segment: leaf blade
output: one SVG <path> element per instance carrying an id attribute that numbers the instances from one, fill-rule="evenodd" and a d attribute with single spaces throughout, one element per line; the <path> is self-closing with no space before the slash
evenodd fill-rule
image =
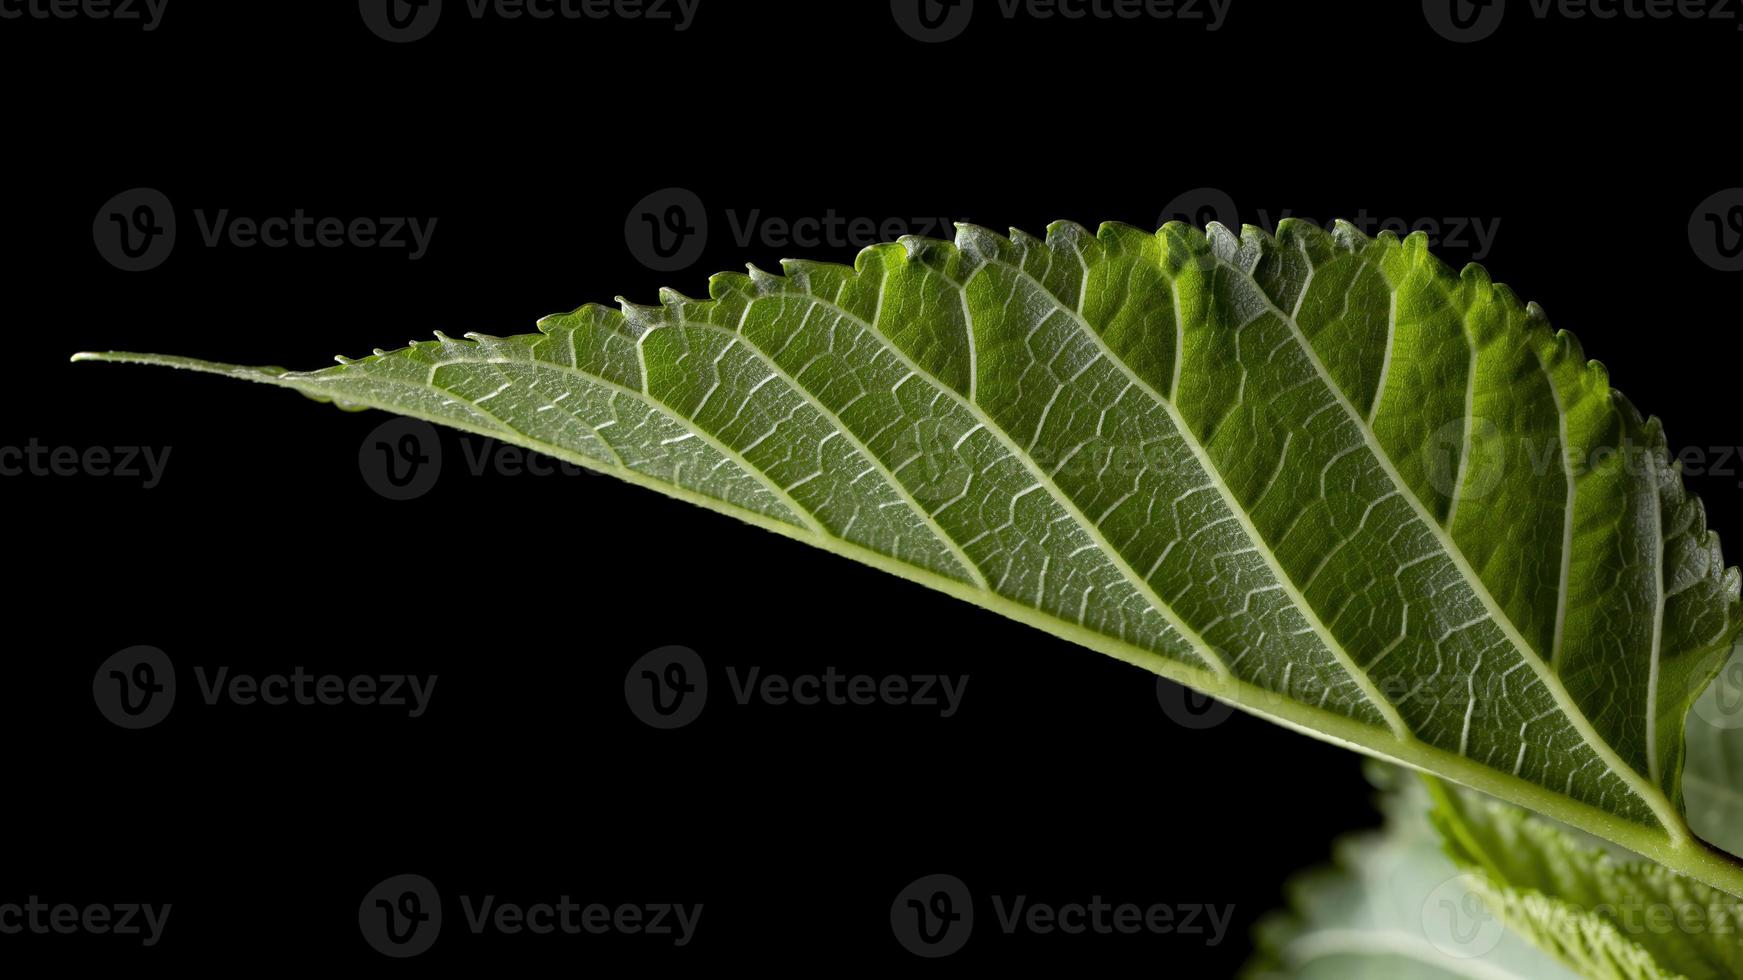
<path id="1" fill-rule="evenodd" d="M 1576 468 L 1575 438 L 1642 437 L 1658 461 L 1663 431 L 1631 411 L 1571 342 L 1474 267 L 1455 277 L 1412 240 L 1286 225 L 1277 236 L 1104 226 L 1097 236 L 1063 223 L 1042 240 L 963 227 L 955 244 L 914 240 L 867 250 L 854 267 L 788 262 L 783 275 L 716 276 L 704 301 L 665 292 L 661 307 L 587 308 L 541 321 L 539 335 L 428 342 L 317 372 L 262 372 L 240 376 L 483 432 L 661 489 L 924 583 L 1175 678 L 1298 728 L 1516 800 L 1651 854 L 1692 862 L 1736 887 L 1743 877 L 1692 849 L 1675 803 L 1689 690 L 1737 628 L 1735 580 L 1672 469 Z M 1650 584 L 1655 615 L 1626 617 L 1630 639 L 1596 643 L 1622 573 L 1629 596 Z M 1457 414 L 1457 464 L 1439 480 L 1428 451 L 1446 413 Z M 1507 562 L 1554 541 L 1553 574 L 1511 575 Z M 1507 465 L 1536 439 L 1557 452 L 1559 471 Z M 1621 690 L 1635 707 L 1596 712 Z M 1486 435 L 1476 411 L 1502 416 Z M 1608 531 L 1599 517 L 1626 504 Z"/>

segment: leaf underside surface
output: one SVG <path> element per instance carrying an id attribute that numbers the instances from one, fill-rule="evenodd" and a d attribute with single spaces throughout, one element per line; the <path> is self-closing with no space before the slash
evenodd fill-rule
<path id="1" fill-rule="evenodd" d="M 907 577 L 1156 671 L 1292 727 L 1437 774 L 1552 815 L 1734 891 L 1743 890 L 1743 869 L 1692 840 L 1680 811 L 1685 717 L 1739 630 L 1738 581 L 1666 452 L 1663 430 L 1610 388 L 1606 370 L 1476 265 L 1456 273 L 1429 254 L 1425 241 L 1285 221 L 1274 237 L 1255 229 L 1053 225 L 1045 239 L 962 226 L 954 243 L 913 238 L 864 250 L 853 267 L 802 261 L 711 278 L 706 301 L 666 291 L 659 306 L 587 307 L 540 321 L 537 334 L 436 339 L 306 373 L 119 352 L 78 356 L 212 371 L 482 433 L 625 478 Z"/>
<path id="2" fill-rule="evenodd" d="M 1616 856 L 1581 840 L 1562 827 L 1509 804 L 1430 781 L 1435 806 L 1429 818 L 1441 835 L 1448 855 L 1470 874 L 1464 879 L 1506 926 L 1591 980 L 1725 980 L 1743 975 L 1743 908 L 1734 897 L 1654 863 Z"/>

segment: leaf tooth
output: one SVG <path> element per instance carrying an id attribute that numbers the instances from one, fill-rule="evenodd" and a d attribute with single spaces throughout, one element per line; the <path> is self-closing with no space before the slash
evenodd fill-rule
<path id="1" fill-rule="evenodd" d="M 1222 262 L 1237 265 L 1240 261 L 1240 243 L 1238 237 L 1226 227 L 1217 222 L 1211 222 L 1205 229 L 1205 240 L 1207 249 L 1213 257 Z"/>
<path id="2" fill-rule="evenodd" d="M 543 334 L 550 336 L 554 330 L 572 327 L 584 322 L 588 315 L 600 309 L 599 304 L 584 304 L 584 305 L 566 313 L 549 314 L 536 321 L 535 326 Z"/>
<path id="3" fill-rule="evenodd" d="M 1013 245 L 1033 249 L 1045 248 L 1057 233 L 1062 240 L 1070 241 L 1074 238 L 1063 227 L 1057 232 L 1050 229 L 1046 240 L 1030 234 L 1014 227 L 1007 228 L 1008 234 L 1006 241 Z M 959 226 L 959 243 L 963 226 Z"/>
<path id="4" fill-rule="evenodd" d="M 1334 239 L 1339 240 L 1340 244 L 1350 242 L 1367 243 L 1370 239 L 1356 225 L 1346 219 L 1337 218 L 1332 221 L 1332 227 L 1330 233 Z M 1285 219 L 1292 225 L 1298 223 L 1293 219 Z"/>
<path id="5" fill-rule="evenodd" d="M 821 264 L 819 263 L 790 258 L 783 258 L 777 261 L 781 268 L 780 276 L 788 287 L 804 292 L 811 291 L 810 283 L 811 281 L 810 272 Z"/>
<path id="6" fill-rule="evenodd" d="M 1429 251 L 1430 244 L 1429 237 L 1426 231 L 1419 229 L 1410 231 L 1400 240 L 1396 233 L 1389 229 L 1383 229 L 1380 234 L 1384 236 L 1390 236 L 1394 240 L 1398 240 L 1406 250 L 1419 249 L 1425 252 Z"/>
<path id="7" fill-rule="evenodd" d="M 1085 240 L 1099 237 L 1099 230 L 1093 234 L 1084 224 L 1068 219 L 1062 219 L 1050 223 L 1046 228 L 1046 241 L 1059 241 L 1077 244 Z M 1013 236 L 1021 233 L 1017 228 L 1010 229 Z M 1104 223 L 1104 229 L 1110 223 Z"/>
<path id="8" fill-rule="evenodd" d="M 666 312 L 663 307 L 635 303 L 620 295 L 613 298 L 618 305 L 625 326 L 629 328 L 633 337 L 639 338 L 649 332 L 660 327 L 667 321 Z"/>
<path id="9" fill-rule="evenodd" d="M 1407 253 L 1431 260 L 1436 264 L 1437 268 L 1450 269 L 1434 252 L 1426 232 L 1413 232 L 1402 241 L 1401 245 Z"/>
<path id="10" fill-rule="evenodd" d="M 1557 356 L 1567 358 L 1583 368 L 1587 359 L 1582 345 L 1575 334 L 1570 331 L 1564 329 L 1555 331 L 1555 339 L 1557 343 Z"/>
<path id="11" fill-rule="evenodd" d="M 711 276 L 708 282 L 710 298 L 718 301 L 735 295 L 748 297 L 754 295 L 754 287 L 747 275 L 738 272 L 726 271 Z"/>
<path id="12" fill-rule="evenodd" d="M 1123 239 L 1128 240 L 1157 238 L 1162 234 L 1161 229 L 1146 228 L 1119 221 L 1104 221 L 1096 227 L 1093 238 L 1102 242 L 1116 242 Z"/>
<path id="13" fill-rule="evenodd" d="M 905 262 L 905 248 L 897 242 L 882 242 L 864 248 L 856 255 L 852 265 L 856 275 L 863 275 L 869 270 L 877 267 L 888 268 L 891 264 Z"/>
<path id="14" fill-rule="evenodd" d="M 747 263 L 747 267 L 749 278 L 760 294 L 765 294 L 783 291 L 787 284 L 785 279 L 778 275 L 771 273 L 752 263 Z"/>
<path id="15" fill-rule="evenodd" d="M 1314 246 L 1323 245 L 1328 239 L 1337 247 L 1347 250 L 1352 250 L 1351 232 L 1359 236 L 1359 232 L 1347 222 L 1337 220 L 1329 232 L 1314 221 L 1297 216 L 1286 216 L 1278 221 L 1275 236 L 1276 242 L 1282 247 L 1288 248 L 1303 245 Z M 1360 238 L 1360 244 L 1366 244 L 1366 238 Z"/>
<path id="16" fill-rule="evenodd" d="M 907 261 L 922 261 L 929 249 L 928 240 L 916 235 L 905 235 L 898 238 L 898 243 L 903 249 Z"/>
<path id="17" fill-rule="evenodd" d="M 698 300 L 688 296 L 671 287 L 660 287 L 658 294 L 661 306 L 673 309 L 679 309 L 697 304 Z"/>
<path id="18" fill-rule="evenodd" d="M 1244 247 L 1257 250 L 1262 254 L 1276 250 L 1278 243 L 1276 238 L 1261 226 L 1243 222 L 1239 226 L 1239 240 Z"/>
<path id="19" fill-rule="evenodd" d="M 341 354 L 334 354 L 334 360 L 341 365 L 349 365 L 357 363 L 356 359 L 351 358 Z"/>
<path id="20" fill-rule="evenodd" d="M 1011 237 L 1007 238 L 983 227 L 959 222 L 954 243 L 955 248 L 966 259 L 978 265 L 991 261 L 1006 259 L 1016 262 L 1015 246 L 1024 245 L 1032 249 L 1044 246 L 1040 240 L 1014 229 L 1010 229 Z"/>
<path id="21" fill-rule="evenodd" d="M 1459 270 L 1458 276 L 1461 282 L 1479 290 L 1493 290 L 1497 292 L 1503 287 L 1496 286 L 1486 268 L 1479 263 L 1468 263 Z M 1510 295 L 1516 306 L 1518 302 L 1517 297 L 1508 290 L 1506 294 L 1499 297 L 1504 300 Z"/>
<path id="22" fill-rule="evenodd" d="M 1188 253 L 1197 253 L 1205 250 L 1210 239 L 1207 230 L 1202 230 L 1196 226 L 1180 220 L 1166 222 L 1156 233 L 1159 240 L 1175 239 Z M 1214 221 L 1210 227 L 1221 227 Z"/>

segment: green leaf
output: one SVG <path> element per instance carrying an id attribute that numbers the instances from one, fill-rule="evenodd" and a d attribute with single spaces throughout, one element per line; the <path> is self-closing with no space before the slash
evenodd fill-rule
<path id="1" fill-rule="evenodd" d="M 1683 783 L 1688 821 L 1695 834 L 1734 855 L 1743 855 L 1743 644 L 1739 645 L 1724 668 L 1696 703 L 1687 720 L 1688 759 Z"/>
<path id="2" fill-rule="evenodd" d="M 1351 835 L 1336 842 L 1333 865 L 1292 877 L 1287 889 L 1290 910 L 1262 920 L 1255 935 L 1258 952 L 1244 973 L 1248 980 L 1505 980 L 1569 980 L 1577 975 L 1512 931 L 1491 913 L 1471 874 L 1461 872 L 1443 850 L 1440 838 L 1427 818 L 1431 803 L 1421 781 L 1389 767 L 1375 774 L 1390 788 L 1379 800 L 1386 817 L 1384 830 Z"/>
<path id="3" fill-rule="evenodd" d="M 1718 980 L 1743 976 L 1743 909 L 1736 898 L 1655 864 L 1613 854 L 1580 840 L 1558 825 L 1507 804 L 1429 781 L 1437 805 L 1431 818 L 1445 840 L 1448 854 L 1469 872 L 1471 887 L 1508 926 L 1593 980 L 1656 980 L 1661 977 Z"/>
<path id="4" fill-rule="evenodd" d="M 707 301 L 664 292 L 661 306 L 588 307 L 541 321 L 537 335 L 436 339 L 311 373 L 241 368 L 146 354 L 79 355 L 212 371 L 453 425 L 604 471 L 912 579 L 1150 669 L 1285 724 L 1540 810 L 1741 893 L 1743 868 L 1695 843 L 1678 809 L 1685 714 L 1739 628 L 1738 583 L 1666 454 L 1662 430 L 1609 388 L 1605 370 L 1475 265 L 1456 274 L 1431 256 L 1421 235 L 1402 240 L 1290 222 L 1277 235 L 1169 225 L 1154 235 L 1124 226 L 1055 225 L 1045 240 L 963 226 L 954 244 L 912 238 L 865 250 L 853 267 L 789 261 L 784 274 L 716 275 Z"/>

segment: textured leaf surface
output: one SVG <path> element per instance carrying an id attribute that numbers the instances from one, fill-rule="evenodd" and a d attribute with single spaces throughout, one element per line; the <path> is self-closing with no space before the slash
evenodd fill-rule
<path id="1" fill-rule="evenodd" d="M 1734 897 L 1652 863 L 1620 857 L 1583 842 L 1556 824 L 1495 800 L 1437 784 L 1433 823 L 1440 829 L 1452 859 L 1468 870 L 1475 890 L 1508 925 L 1586 976 L 1600 980 L 1656 980 L 1663 977 L 1714 980 L 1743 976 L 1743 908 Z"/>
<path id="2" fill-rule="evenodd" d="M 1289 911 L 1263 919 L 1255 935 L 1257 953 L 1244 974 L 1250 980 L 1571 980 L 1578 975 L 1491 916 L 1485 898 L 1471 889 L 1477 883 L 1450 860 L 1427 816 L 1431 803 L 1420 782 L 1395 768 L 1379 775 L 1393 787 L 1380 799 L 1386 818 L 1384 830 L 1348 836 L 1336 842 L 1333 866 L 1301 873 L 1288 883 Z"/>
<path id="3" fill-rule="evenodd" d="M 1696 703 L 1688 718 L 1687 733 L 1688 757 L 1684 786 L 1688 822 L 1696 835 L 1734 855 L 1743 855 L 1743 646 L 1739 647 L 1716 679 Z"/>
<path id="4" fill-rule="evenodd" d="M 854 267 L 790 261 L 784 274 L 717 275 L 706 301 L 665 293 L 660 307 L 587 308 L 541 321 L 537 335 L 438 340 L 308 373 L 241 368 L 149 355 L 83 355 L 211 370 L 449 424 L 601 469 L 906 576 L 1149 668 L 1296 727 L 1488 790 L 1739 887 L 1743 872 L 1691 844 L 1678 807 L 1685 713 L 1738 628 L 1737 581 L 1667 458 L 1658 422 L 1642 419 L 1571 339 L 1473 265 L 1457 275 L 1433 258 L 1419 235 L 1403 241 L 1291 222 L 1274 239 L 1257 231 L 1053 227 L 1045 240 L 963 226 L 955 243 L 910 239 L 865 250 Z"/>

